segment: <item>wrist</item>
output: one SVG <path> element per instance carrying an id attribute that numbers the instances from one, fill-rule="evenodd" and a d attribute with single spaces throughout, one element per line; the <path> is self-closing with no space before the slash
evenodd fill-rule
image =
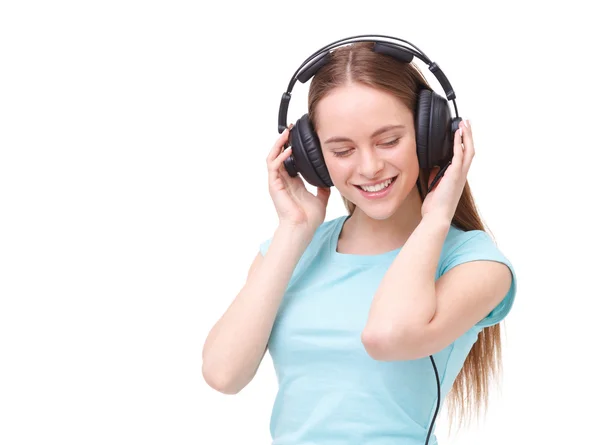
<path id="1" fill-rule="evenodd" d="M 309 244 L 312 239 L 314 232 L 301 226 L 282 224 L 280 224 L 277 228 L 275 232 L 275 236 L 285 239 L 287 243 L 295 245 L 299 245 L 305 247 Z"/>
<path id="2" fill-rule="evenodd" d="M 421 223 L 431 226 L 438 227 L 442 229 L 449 228 L 452 222 L 452 218 L 442 213 L 438 212 L 429 212 L 422 216 Z"/>

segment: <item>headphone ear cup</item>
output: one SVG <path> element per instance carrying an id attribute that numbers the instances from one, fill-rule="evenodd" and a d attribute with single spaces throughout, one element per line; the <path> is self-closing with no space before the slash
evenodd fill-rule
<path id="1" fill-rule="evenodd" d="M 442 166 L 448 163 L 453 157 L 453 143 L 454 127 L 458 124 L 452 119 L 449 105 L 446 99 L 433 91 L 425 89 L 422 89 L 419 93 L 415 123 L 417 144 L 417 152 L 420 168 L 432 168 L 436 166 Z"/>
<path id="2" fill-rule="evenodd" d="M 431 91 L 423 88 L 419 93 L 416 109 L 415 116 L 416 141 L 417 149 L 417 154 L 420 168 L 431 168 L 429 160 L 428 139 L 429 141 L 429 122 L 431 110 Z"/>
<path id="3" fill-rule="evenodd" d="M 333 186 L 322 153 L 319 140 L 309 119 L 308 114 L 304 114 L 291 129 L 290 134 L 293 161 L 296 171 L 302 175 L 305 180 L 313 186 L 327 188 Z"/>

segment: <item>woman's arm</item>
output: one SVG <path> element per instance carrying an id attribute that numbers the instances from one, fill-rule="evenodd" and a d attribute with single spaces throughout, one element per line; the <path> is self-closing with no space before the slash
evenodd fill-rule
<path id="1" fill-rule="evenodd" d="M 252 380 L 264 356 L 275 318 L 283 296 L 296 265 L 313 237 L 307 237 L 306 233 L 292 228 L 279 226 L 275 233 L 264 259 L 259 252 L 249 269 L 247 281 L 227 310 L 210 331 L 205 342 L 202 353 L 203 364 L 202 371 L 205 381 L 213 388 L 223 393 L 230 394 L 238 393 L 242 389 Z"/>
<path id="2" fill-rule="evenodd" d="M 433 215 L 424 217 L 390 267 L 380 285 L 373 300 L 367 323 L 361 337 L 366 350 L 370 356 L 378 360 L 409 360 L 426 357 L 442 350 L 491 312 L 507 294 L 511 285 L 511 272 L 506 265 L 494 260 L 490 261 L 483 256 L 481 260 L 458 265 L 435 282 L 436 271 L 442 248 L 450 223 Z"/>
<path id="3" fill-rule="evenodd" d="M 407 329 L 417 329 L 427 324 L 433 317 L 436 312 L 437 306 L 435 290 L 435 279 L 438 263 L 444 242 L 450 227 L 450 221 L 433 215 L 427 215 L 421 221 L 409 238 L 385 275 L 374 297 L 365 331 L 365 337 L 378 336 L 384 332 L 389 333 Z"/>

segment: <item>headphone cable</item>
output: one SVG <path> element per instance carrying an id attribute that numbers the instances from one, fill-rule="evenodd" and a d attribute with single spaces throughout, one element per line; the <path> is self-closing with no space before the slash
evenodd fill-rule
<path id="1" fill-rule="evenodd" d="M 440 383 L 437 368 L 434 361 L 433 356 L 429 356 L 432 363 L 434 370 L 436 378 L 437 386 L 437 405 L 430 426 L 425 443 L 425 445 L 428 445 L 429 439 L 432 432 L 433 426 L 435 422 L 435 420 L 437 416 L 440 405 Z"/>

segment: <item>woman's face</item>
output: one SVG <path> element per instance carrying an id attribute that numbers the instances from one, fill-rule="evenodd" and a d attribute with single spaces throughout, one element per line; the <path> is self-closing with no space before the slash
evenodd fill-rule
<path id="1" fill-rule="evenodd" d="M 415 187 L 419 172 L 413 114 L 402 102 L 390 94 L 361 84 L 354 84 L 334 89 L 319 102 L 316 108 L 317 123 L 316 130 L 330 176 L 334 185 L 344 197 L 353 203 L 371 218 L 380 220 L 389 218 L 398 210 L 411 190 Z M 364 191 L 358 186 L 375 185 L 370 191 Z M 388 186 L 382 190 L 378 190 L 381 183 Z M 392 183 L 388 185 L 390 178 Z"/>

